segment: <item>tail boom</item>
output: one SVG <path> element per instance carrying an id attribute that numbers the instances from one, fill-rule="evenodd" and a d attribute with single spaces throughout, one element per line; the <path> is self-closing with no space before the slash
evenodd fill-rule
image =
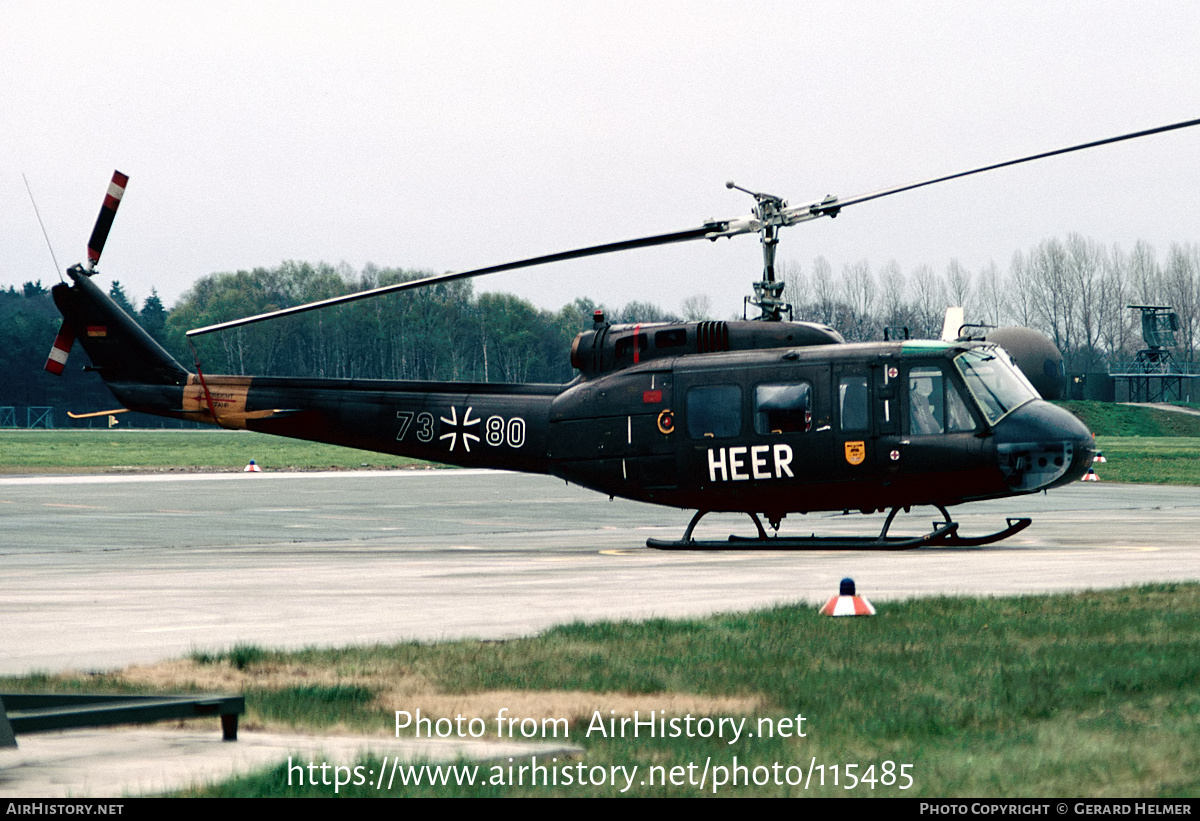
<path id="1" fill-rule="evenodd" d="M 64 318 L 64 332 L 77 338 L 117 400 L 128 409 L 163 416 L 465 466 L 548 472 L 547 439 L 551 403 L 564 386 L 545 384 L 520 385 L 208 375 L 184 369 L 78 267 L 69 271 L 75 285 L 57 284 L 52 294 Z"/>

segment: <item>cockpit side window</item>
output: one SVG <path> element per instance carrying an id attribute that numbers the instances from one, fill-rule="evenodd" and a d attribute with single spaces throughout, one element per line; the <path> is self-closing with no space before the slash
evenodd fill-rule
<path id="1" fill-rule="evenodd" d="M 693 439 L 718 438 L 727 438 L 739 435 L 741 431 L 742 408 L 741 389 L 736 385 L 710 385 L 694 387 L 688 390 L 686 397 L 687 423 L 688 435 Z"/>
<path id="2" fill-rule="evenodd" d="M 755 387 L 755 432 L 763 435 L 804 432 L 810 431 L 812 427 L 811 385 L 804 381 L 790 384 L 762 384 Z"/>
<path id="3" fill-rule="evenodd" d="M 975 423 L 962 396 L 952 381 L 948 379 L 941 369 L 934 366 L 913 367 L 909 372 L 908 389 L 909 405 L 908 432 L 913 435 L 928 435 L 946 433 L 968 432 L 975 429 Z"/>
<path id="4" fill-rule="evenodd" d="M 965 401 L 955 386 L 950 381 L 946 379 L 947 432 L 969 432 L 975 430 L 976 425 L 968 409 Z"/>

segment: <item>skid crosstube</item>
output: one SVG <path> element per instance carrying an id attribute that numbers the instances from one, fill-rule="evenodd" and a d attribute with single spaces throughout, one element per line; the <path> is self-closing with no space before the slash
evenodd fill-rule
<path id="1" fill-rule="evenodd" d="M 971 547 L 991 544 L 1007 538 L 1027 528 L 1032 523 L 1030 518 L 1007 518 L 1007 528 L 988 535 L 976 537 L 966 537 L 958 535 L 958 523 L 951 521 L 943 508 L 944 522 L 935 524 L 931 532 L 915 537 L 890 537 L 886 535 L 896 510 L 890 514 L 880 535 L 875 537 L 769 537 L 753 515 L 759 531 L 759 537 L 730 536 L 727 540 L 693 540 L 691 534 L 696 523 L 703 514 L 697 514 L 688 528 L 683 539 L 675 541 L 647 539 L 648 548 L 667 550 L 766 550 L 789 551 L 820 550 L 876 550 L 889 551 L 906 550 L 924 547 Z"/>
<path id="2" fill-rule="evenodd" d="M 948 522 L 931 533 L 915 537 L 778 537 L 752 538 L 732 536 L 723 541 L 680 540 L 674 541 L 647 539 L 647 546 L 656 549 L 696 550 L 778 550 L 782 551 L 825 550 L 905 550 L 941 543 L 937 540 L 953 535 L 957 531 L 958 523 Z"/>

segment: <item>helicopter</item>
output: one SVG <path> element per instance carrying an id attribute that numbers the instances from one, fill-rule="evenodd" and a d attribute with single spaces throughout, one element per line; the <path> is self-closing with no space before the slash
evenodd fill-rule
<path id="1" fill-rule="evenodd" d="M 73 265 L 51 294 L 64 319 L 46 369 L 61 374 L 76 338 L 123 409 L 456 465 L 547 474 L 611 496 L 696 511 L 680 540 L 647 539 L 648 547 L 667 549 L 904 549 L 925 546 L 970 546 L 994 543 L 1029 527 L 1029 518 L 1009 518 L 1003 529 L 977 538 L 961 535 L 947 508 L 961 503 L 1034 493 L 1078 481 L 1094 461 L 1094 439 L 1079 419 L 1048 401 L 1061 384 L 1061 355 L 1041 333 L 1019 327 L 978 334 L 965 325 L 939 339 L 849 343 L 830 326 L 793 320 L 774 267 L 780 228 L 838 214 L 848 206 L 979 173 L 1200 124 L 1195 119 L 1027 156 L 845 199 L 833 197 L 791 208 L 780 197 L 726 184 L 755 198 L 753 213 L 686 229 L 409 281 L 187 331 L 188 338 L 343 303 L 471 277 L 629 249 L 758 233 L 764 270 L 745 303 L 761 312 L 757 319 L 612 324 L 599 311 L 571 345 L 570 360 L 578 374 L 566 384 L 517 384 L 212 375 L 182 366 L 91 280 L 129 178 L 116 171 L 88 245 L 88 263 Z M 878 537 L 778 535 L 787 515 L 852 510 L 887 514 Z M 715 511 L 748 514 L 756 529 L 755 536 L 705 541 L 692 537 L 700 518 Z M 888 535 L 897 513 L 919 506 L 936 507 L 943 519 L 919 537 Z"/>

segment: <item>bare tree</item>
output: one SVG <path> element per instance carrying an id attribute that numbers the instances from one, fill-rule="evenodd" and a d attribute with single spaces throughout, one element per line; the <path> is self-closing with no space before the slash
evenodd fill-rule
<path id="1" fill-rule="evenodd" d="M 948 264 L 944 277 L 946 295 L 951 305 L 963 307 L 966 315 L 970 316 L 973 312 L 972 298 L 974 289 L 971 274 L 957 259 L 952 259 Z"/>
<path id="2" fill-rule="evenodd" d="M 917 337 L 936 338 L 940 335 L 946 303 L 946 299 L 943 284 L 928 265 L 918 265 L 909 278 L 914 295 L 913 314 L 915 321 L 913 331 Z"/>
<path id="3" fill-rule="evenodd" d="M 1179 351 L 1188 362 L 1192 361 L 1196 343 L 1197 332 L 1200 328 L 1200 289 L 1197 282 L 1198 271 L 1200 263 L 1196 246 L 1173 244 L 1169 250 L 1167 262 L 1163 271 L 1163 282 L 1168 303 L 1175 309 L 1179 319 L 1179 332 L 1176 337 Z"/>
<path id="4" fill-rule="evenodd" d="M 1098 305 L 1099 317 L 1100 343 L 1103 354 L 1111 366 L 1114 361 L 1133 358 L 1133 333 L 1132 315 L 1126 306 L 1131 298 L 1132 284 L 1128 277 L 1129 257 L 1114 245 L 1107 255 L 1101 280 Z"/>
<path id="5" fill-rule="evenodd" d="M 858 341 L 867 341 L 875 336 L 875 324 L 872 312 L 874 307 L 876 294 L 876 284 L 867 259 L 844 266 L 840 290 L 845 308 L 844 327 L 840 329 L 847 339 Z"/>
<path id="6" fill-rule="evenodd" d="M 975 309 L 978 321 L 984 324 L 999 326 L 1006 320 L 1004 284 L 998 266 L 993 262 L 989 262 L 981 271 L 976 281 L 976 288 Z"/>
<path id="7" fill-rule="evenodd" d="M 1066 252 L 1061 242 L 1056 239 L 1050 239 L 1039 244 L 1029 257 L 1028 283 L 1035 318 L 1053 339 L 1055 344 L 1065 357 L 1073 350 L 1074 308 L 1067 268 Z"/>
<path id="8" fill-rule="evenodd" d="M 1099 352 L 1101 305 L 1101 284 L 1106 254 L 1102 246 L 1076 233 L 1068 235 L 1066 247 L 1067 280 L 1074 297 L 1074 313 L 1076 346 L 1074 366 L 1078 369 L 1088 371 L 1098 368 L 1102 358 Z"/>
<path id="9" fill-rule="evenodd" d="M 831 264 L 822 256 L 818 256 L 814 261 L 812 273 L 810 278 L 813 298 L 812 304 L 813 310 L 810 315 L 815 320 L 829 324 L 835 322 L 836 306 L 836 290 L 833 280 Z"/>
<path id="10" fill-rule="evenodd" d="M 897 327 L 910 325 L 909 313 L 905 301 L 906 279 L 898 262 L 893 259 L 888 262 L 880 271 L 878 276 L 881 294 L 880 293 L 882 315 L 880 323 L 886 327 Z"/>
<path id="11" fill-rule="evenodd" d="M 1009 314 L 1017 325 L 1028 327 L 1033 327 L 1034 317 L 1032 298 L 1033 289 L 1031 283 L 1032 274 L 1028 258 L 1019 250 L 1014 252 L 1009 271 L 1008 285 L 1006 289 Z"/>
<path id="12" fill-rule="evenodd" d="M 713 314 L 712 301 L 708 295 L 702 293 L 685 298 L 682 303 L 683 320 L 687 322 L 697 322 L 711 319 Z"/>
<path id="13" fill-rule="evenodd" d="M 1135 244 L 1129 261 L 1127 278 L 1130 284 L 1132 296 L 1139 304 L 1150 305 L 1161 304 L 1164 298 L 1163 291 L 1162 276 L 1153 247 L 1140 239 Z"/>
<path id="14" fill-rule="evenodd" d="M 810 291 L 808 279 L 804 274 L 800 264 L 793 260 L 783 260 L 776 267 L 777 278 L 785 284 L 783 298 L 792 305 L 798 316 L 810 299 Z"/>

